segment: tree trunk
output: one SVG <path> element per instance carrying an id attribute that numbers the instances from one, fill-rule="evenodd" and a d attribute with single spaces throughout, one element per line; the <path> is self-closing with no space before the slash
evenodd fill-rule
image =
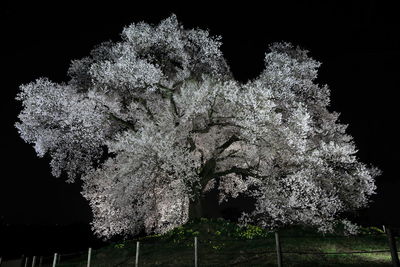
<path id="1" fill-rule="evenodd" d="M 203 200 L 204 196 L 203 194 L 203 190 L 206 185 L 213 177 L 213 175 L 215 171 L 216 162 L 214 158 L 212 158 L 205 163 L 200 174 L 200 183 L 201 187 L 200 191 L 196 193 L 194 200 L 191 200 L 189 206 L 189 220 L 200 218 L 204 216 L 203 205 Z"/>
<path id="2" fill-rule="evenodd" d="M 201 199 L 201 197 L 199 196 L 194 199 L 195 200 L 190 201 L 189 208 L 189 220 L 197 219 L 202 217 L 203 213 Z"/>

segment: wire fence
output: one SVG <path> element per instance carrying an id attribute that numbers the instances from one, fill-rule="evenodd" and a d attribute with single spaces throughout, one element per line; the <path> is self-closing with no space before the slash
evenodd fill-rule
<path id="1" fill-rule="evenodd" d="M 277 240 L 272 235 L 267 237 L 247 239 L 231 238 L 220 238 L 216 237 L 210 238 L 185 237 L 178 240 L 153 240 L 149 239 L 133 240 L 94 250 L 90 248 L 86 251 L 80 251 L 73 253 L 56 253 L 52 255 L 38 256 L 26 256 L 18 260 L 0 260 L 0 267 L 14 266 L 33 267 L 77 267 L 148 266 L 261 266 L 276 266 L 281 256 L 281 266 L 292 266 L 301 262 L 306 266 L 339 266 L 345 264 L 357 263 L 356 266 L 360 266 L 363 262 L 378 266 L 383 263 L 390 264 L 391 260 L 391 251 L 388 245 L 386 234 L 374 235 L 349 237 L 343 236 L 323 236 L 281 235 L 280 240 L 280 253 L 278 253 Z"/>

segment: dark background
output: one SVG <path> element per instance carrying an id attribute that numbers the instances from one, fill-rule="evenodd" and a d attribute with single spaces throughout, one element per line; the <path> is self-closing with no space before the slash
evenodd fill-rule
<path id="1" fill-rule="evenodd" d="M 28 4 L 17 1 L 3 3 L 1 9 L 1 32 L 3 48 L 1 58 L 3 68 L 1 95 L 1 124 L 2 174 L 0 180 L 0 237 L 2 248 L 17 253 L 21 253 L 37 245 L 38 236 L 43 247 L 72 247 L 75 240 L 84 246 L 94 240 L 89 231 L 91 213 L 87 203 L 80 194 L 80 184 L 66 184 L 62 178 L 51 177 L 48 158 L 39 159 L 30 145 L 26 144 L 20 139 L 14 126 L 21 107 L 14 99 L 20 84 L 28 83 L 39 77 L 47 77 L 56 82 L 67 81 L 66 72 L 71 60 L 86 56 L 94 45 L 111 39 L 117 41 L 124 26 L 141 21 L 156 23 L 174 13 L 186 28 L 208 28 L 213 35 L 221 35 L 223 43 L 222 50 L 236 79 L 244 82 L 255 77 L 262 71 L 264 55 L 269 44 L 276 41 L 289 41 L 310 51 L 312 57 L 322 62 L 318 82 L 330 86 L 332 93 L 331 109 L 341 113 L 341 122 L 349 124 L 348 132 L 355 138 L 360 160 L 378 167 L 384 172 L 377 180 L 378 189 L 370 208 L 358 212 L 358 222 L 369 225 L 400 224 L 398 161 L 399 141 L 398 122 L 400 71 L 400 15 L 394 5 L 384 1 L 268 1 L 264 6 L 249 3 L 245 5 L 235 4 L 217 6 L 217 2 L 187 1 L 179 5 L 161 5 L 155 2 L 126 1 L 125 3 L 113 1 L 99 1 L 88 4 L 55 1 L 51 4 Z"/>

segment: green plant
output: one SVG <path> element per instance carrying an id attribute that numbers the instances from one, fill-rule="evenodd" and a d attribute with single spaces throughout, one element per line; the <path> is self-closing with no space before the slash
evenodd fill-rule
<path id="1" fill-rule="evenodd" d="M 125 244 L 121 243 L 117 244 L 116 245 L 115 243 L 114 248 L 118 249 L 122 249 L 125 248 Z"/>
<path id="2" fill-rule="evenodd" d="M 381 229 L 377 227 L 372 226 L 370 227 L 361 227 L 360 229 L 360 233 L 366 235 L 375 235 L 384 234 L 384 231 Z"/>
<path id="3" fill-rule="evenodd" d="M 265 237 L 267 236 L 267 231 L 257 226 L 252 225 L 248 225 L 244 227 L 243 227 L 242 231 L 239 232 L 239 237 L 247 239 L 251 239 Z"/>

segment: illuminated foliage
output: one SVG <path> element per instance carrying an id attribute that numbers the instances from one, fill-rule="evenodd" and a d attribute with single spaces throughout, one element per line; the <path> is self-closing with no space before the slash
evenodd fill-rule
<path id="1" fill-rule="evenodd" d="M 353 210 L 365 206 L 375 189 L 374 178 L 379 172 L 358 161 L 355 155 L 356 149 L 351 137 L 345 132 L 346 126 L 338 122 L 338 114 L 329 111 L 329 88 L 315 83 L 319 63 L 309 57 L 306 51 L 286 43 L 273 44 L 265 57 L 265 70 L 255 79 L 244 84 L 235 81 L 222 54 L 220 38 L 211 36 L 204 30 L 185 30 L 174 15 L 155 26 L 144 23 L 133 24 L 123 29 L 121 42 L 106 42 L 95 48 L 88 57 L 73 61 L 68 72 L 70 79 L 66 84 L 57 84 L 43 78 L 22 86 L 17 98 L 24 105 L 16 125 L 22 138 L 27 142 L 33 144 L 38 156 L 50 155 L 53 175 L 58 176 L 64 171 L 71 182 L 78 176 L 84 181 L 82 195 L 89 200 L 94 216 L 93 227 L 96 233 L 107 238 L 117 234 L 136 234 L 143 230 L 149 233 L 162 233 L 187 222 L 189 217 L 201 216 L 200 198 L 210 189 L 219 190 L 221 202 L 244 193 L 256 200 L 255 210 L 240 217 L 242 223 L 251 222 L 263 227 L 279 227 L 290 224 L 305 224 L 317 227 L 322 231 L 331 231 L 343 211 Z"/>

